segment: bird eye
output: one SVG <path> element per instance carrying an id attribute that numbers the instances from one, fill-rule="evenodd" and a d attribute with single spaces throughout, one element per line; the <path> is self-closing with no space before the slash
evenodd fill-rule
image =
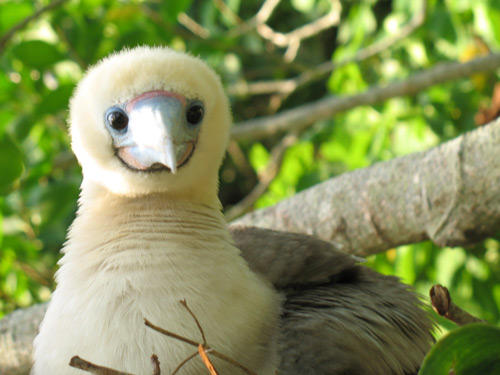
<path id="1" fill-rule="evenodd" d="M 203 107 L 199 104 L 193 104 L 187 109 L 186 114 L 186 118 L 187 122 L 191 125 L 196 125 L 200 123 L 203 117 L 204 111 Z"/>
<path id="2" fill-rule="evenodd" d="M 106 118 L 107 121 L 110 127 L 118 131 L 121 131 L 127 128 L 129 120 L 128 116 L 121 110 L 115 108 L 107 113 Z"/>

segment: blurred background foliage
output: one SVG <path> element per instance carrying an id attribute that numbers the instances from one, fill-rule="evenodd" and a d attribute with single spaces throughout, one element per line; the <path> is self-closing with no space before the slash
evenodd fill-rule
<path id="1" fill-rule="evenodd" d="M 390 0 L 283 0 L 277 5 L 267 23 L 275 32 L 287 33 L 321 18 L 333 9 L 340 10 L 338 22 L 302 40 L 297 51 L 277 45 L 253 29 L 241 29 L 242 20 L 252 19 L 263 5 L 261 0 L 184 0 L 180 1 L 58 0 L 53 8 L 43 13 L 9 36 L 12 27 L 51 3 L 45 0 L 0 0 L 0 239 L 0 315 L 48 299 L 54 286 L 53 276 L 67 229 L 75 215 L 81 171 L 70 150 L 66 121 L 68 102 L 73 89 L 87 67 L 113 51 L 130 45 L 167 45 L 202 56 L 221 75 L 233 105 L 235 123 L 294 107 L 331 95 L 357 94 L 372 86 L 403 80 L 414 72 L 424 70 L 442 61 L 467 60 L 500 48 L 500 3 L 495 0 L 428 0 L 423 24 L 406 37 L 368 58 L 345 64 L 287 93 L 252 91 L 252 82 L 279 81 L 312 72 L 323 62 L 344 62 L 354 57 L 358 51 L 397 35 L 422 8 L 422 1 Z M 433 87 L 414 96 L 395 98 L 373 107 L 359 107 L 315 124 L 297 135 L 283 154 L 281 167 L 265 192 L 260 194 L 253 207 L 262 207 L 273 204 L 319 182 L 345 172 L 410 153 L 425 150 L 475 127 L 475 115 L 489 104 L 498 75 L 482 74 Z M 384 273 L 397 275 L 426 296 L 432 284 L 440 283 L 448 287 L 456 303 L 475 315 L 495 323 L 500 322 L 500 238 L 490 238 L 473 248 L 440 248 L 429 242 L 405 246 L 368 258 L 368 265 Z M 274 135 L 262 140 L 233 143 L 221 171 L 221 199 L 226 208 L 237 205 L 258 183 L 273 157 L 273 150 L 284 135 Z M 452 326 L 440 320 L 445 330 Z"/>

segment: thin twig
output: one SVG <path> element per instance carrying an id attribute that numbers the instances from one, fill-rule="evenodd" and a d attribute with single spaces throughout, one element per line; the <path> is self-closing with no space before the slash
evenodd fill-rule
<path id="1" fill-rule="evenodd" d="M 190 31 L 202 39 L 206 39 L 210 37 L 211 35 L 210 30 L 204 27 L 198 23 L 190 17 L 185 13 L 180 13 L 177 18 L 180 24 L 184 26 Z"/>
<path id="2" fill-rule="evenodd" d="M 234 24 L 241 24 L 242 22 L 241 18 L 235 13 L 232 10 L 224 1 L 220 0 L 213 0 L 214 5 L 218 8 L 222 15 L 226 17 L 228 20 Z"/>
<path id="3" fill-rule="evenodd" d="M 482 322 L 483 323 L 487 323 L 487 321 L 480 319 L 461 309 L 461 308 L 454 304 L 447 288 L 441 285 L 437 284 L 430 289 L 430 295 L 432 307 L 439 315 L 444 317 L 460 326 L 472 323 Z"/>
<path id="4" fill-rule="evenodd" d="M 160 333 L 188 344 L 198 348 L 199 343 L 169 331 L 157 326 L 145 319 L 145 325 Z M 227 362 L 240 369 L 248 374 L 253 375 L 257 375 L 256 373 L 229 357 L 211 348 L 208 345 L 203 348 L 206 350 L 211 350 L 210 353 L 215 356 Z"/>
<path id="5" fill-rule="evenodd" d="M 264 171 L 259 174 L 259 180 L 257 184 L 250 193 L 245 196 L 242 200 L 227 210 L 226 211 L 226 218 L 228 222 L 233 220 L 238 217 L 247 212 L 254 204 L 267 190 L 269 186 L 276 177 L 280 171 L 284 156 L 285 153 L 288 148 L 297 142 L 298 138 L 297 134 L 293 133 L 284 137 L 272 150 L 270 159 Z"/>
<path id="6" fill-rule="evenodd" d="M 101 366 L 96 365 L 79 357 L 80 356 L 75 356 L 71 358 L 69 365 L 70 366 L 90 373 L 94 375 L 132 375 L 134 374 L 119 371 L 109 368 Z"/>
<path id="7" fill-rule="evenodd" d="M 235 165 L 246 178 L 246 183 L 249 180 L 253 180 L 255 176 L 255 173 L 251 165 L 248 161 L 245 154 L 240 147 L 238 143 L 233 140 L 230 140 L 227 150 L 228 154 L 234 163 Z"/>
<path id="8" fill-rule="evenodd" d="M 151 360 L 153 368 L 153 375 L 161 375 L 160 361 L 159 360 L 157 355 L 155 354 L 154 353 L 151 357 Z"/>
<path id="9" fill-rule="evenodd" d="M 269 19 L 277 5 L 279 4 L 280 0 L 266 0 L 262 5 L 258 12 L 250 19 L 247 21 L 242 23 L 237 27 L 229 31 L 228 34 L 229 37 L 235 37 L 243 34 L 255 28 L 260 25 L 265 23 Z"/>
<path id="10" fill-rule="evenodd" d="M 188 306 L 186 301 L 185 299 L 179 301 L 186 309 L 192 317 L 194 320 L 201 334 L 203 342 L 203 345 L 206 346 L 207 344 L 205 335 L 201 325 L 198 320 L 194 313 L 192 311 Z"/>
<path id="11" fill-rule="evenodd" d="M 0 39 L 0 55 L 3 53 L 5 46 L 15 33 L 21 30 L 25 27 L 32 21 L 39 17 L 44 13 L 53 9 L 63 4 L 66 0 L 55 0 L 55 1 L 40 9 L 33 14 L 15 25 L 4 34 Z"/>
<path id="12" fill-rule="evenodd" d="M 494 70 L 500 68 L 500 54 L 498 53 L 475 59 L 465 63 L 455 62 L 439 64 L 432 68 L 414 75 L 403 81 L 390 84 L 384 87 L 372 87 L 366 91 L 356 95 L 340 97 L 328 97 L 273 115 L 242 122 L 233 126 L 231 134 L 234 140 L 256 140 L 278 133 L 298 129 L 309 126 L 319 120 L 331 117 L 335 114 L 356 107 L 364 105 L 373 105 L 384 101 L 390 98 L 415 94 L 430 87 L 447 81 L 469 76 L 476 73 Z"/>
<path id="13" fill-rule="evenodd" d="M 198 350 L 191 355 L 182 361 L 175 369 L 172 373 L 171 375 L 176 375 L 177 373 L 185 364 L 198 355 Z"/>
<path id="14" fill-rule="evenodd" d="M 197 347 L 199 343 L 195 341 L 176 334 L 172 332 L 166 330 L 160 327 L 155 325 L 145 318 L 145 325 L 154 330 L 165 335 L 186 343 L 195 347 Z"/>
<path id="15" fill-rule="evenodd" d="M 278 47 L 288 47 L 291 43 L 315 36 L 322 31 L 335 25 L 340 21 L 341 3 L 337 0 L 331 0 L 331 9 L 328 13 L 316 20 L 287 33 L 282 33 L 274 31 L 273 29 L 266 24 L 262 24 L 257 27 L 258 33 L 265 39 L 269 40 Z"/>

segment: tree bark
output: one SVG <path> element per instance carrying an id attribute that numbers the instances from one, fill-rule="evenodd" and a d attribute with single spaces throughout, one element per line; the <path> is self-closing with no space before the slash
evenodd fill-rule
<path id="1" fill-rule="evenodd" d="M 344 251 L 359 255 L 373 254 L 395 246 L 429 239 L 441 246 L 464 246 L 471 245 L 497 232 L 500 226 L 500 119 L 491 124 L 473 131 L 425 152 L 409 155 L 339 176 L 302 192 L 274 206 L 248 214 L 232 224 L 260 226 L 280 230 L 311 234 L 338 243 Z M 0 375 L 16 375 L 27 374 L 31 363 L 32 342 L 46 308 L 46 303 L 26 309 L 17 311 L 0 320 Z"/>
<path id="2" fill-rule="evenodd" d="M 271 207 L 252 212 L 233 222 L 242 225 L 263 227 L 286 231 L 305 233 L 338 243 L 344 252 L 364 256 L 380 252 L 399 245 L 430 240 L 440 246 L 465 246 L 472 245 L 497 232 L 500 227 L 500 119 L 491 124 L 475 130 L 427 151 L 398 158 L 366 168 L 347 173 L 317 185 Z"/>
<path id="3" fill-rule="evenodd" d="M 41 304 L 25 309 L 17 310 L 0 320 L 0 374 L 5 375 L 24 375 L 28 374 L 32 363 L 31 357 L 34 337 L 37 335 L 39 325 L 45 313 L 47 304 Z"/>

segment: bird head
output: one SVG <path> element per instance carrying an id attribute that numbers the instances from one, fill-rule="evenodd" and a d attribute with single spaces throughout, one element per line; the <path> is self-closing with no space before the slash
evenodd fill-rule
<path id="1" fill-rule="evenodd" d="M 219 168 L 227 145 L 231 120 L 229 105 L 218 76 L 201 60 L 187 54 L 163 47 L 139 47 L 121 51 L 106 58 L 90 69 L 78 86 L 70 102 L 70 130 L 73 149 L 82 167 L 84 178 L 83 186 L 87 183 L 97 184 L 113 193 L 132 197 L 152 193 L 169 193 L 175 196 L 189 195 L 191 199 L 197 196 L 201 199 L 212 196 L 217 192 Z"/>

